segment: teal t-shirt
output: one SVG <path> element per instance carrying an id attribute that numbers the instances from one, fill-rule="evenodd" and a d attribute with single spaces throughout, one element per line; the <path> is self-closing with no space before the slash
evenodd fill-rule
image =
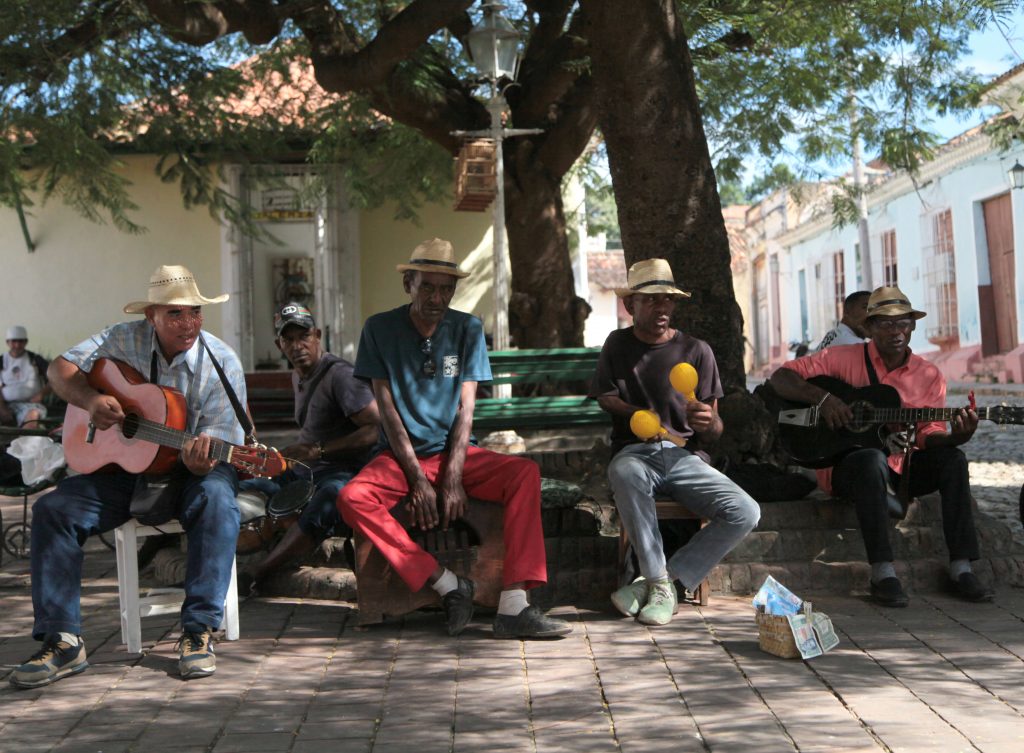
<path id="1" fill-rule="evenodd" d="M 423 338 L 412 324 L 408 305 L 371 316 L 363 326 L 355 366 L 355 376 L 364 380 L 387 379 L 391 388 L 396 408 L 409 436 L 414 452 L 419 456 L 433 455 L 446 449 L 449 433 L 459 408 L 463 381 L 486 382 L 492 379 L 481 319 L 466 313 L 449 309 L 430 338 Z"/>

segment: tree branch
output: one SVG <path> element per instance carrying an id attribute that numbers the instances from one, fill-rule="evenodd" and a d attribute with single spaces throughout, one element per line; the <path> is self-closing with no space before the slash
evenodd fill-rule
<path id="1" fill-rule="evenodd" d="M 281 30 L 281 21 L 272 0 L 222 0 L 218 2 L 202 2 L 184 3 L 179 0 L 143 0 L 143 4 L 171 38 L 190 45 L 201 46 L 230 33 L 241 32 L 250 43 L 261 44 L 271 41 Z"/>
<path id="2" fill-rule="evenodd" d="M 756 41 L 753 35 L 749 32 L 733 29 L 710 44 L 691 50 L 691 57 L 707 60 L 714 60 L 720 58 L 723 54 L 731 52 L 750 51 L 754 46 Z"/>
<path id="3" fill-rule="evenodd" d="M 508 96 L 518 126 L 541 126 L 550 116 L 550 104 L 559 100 L 572 88 L 580 77 L 580 70 L 569 65 L 570 61 L 577 60 L 582 62 L 587 53 L 587 44 L 582 35 L 582 16 L 577 12 L 573 17 L 567 30 L 543 46 L 536 46 L 531 44 L 520 71 L 519 86 L 510 88 Z"/>
<path id="4" fill-rule="evenodd" d="M 473 0 L 414 0 L 406 8 L 384 24 L 372 41 L 357 51 L 340 27 L 337 15 L 329 5 L 319 6 L 293 17 L 311 44 L 313 60 L 319 83 L 329 91 L 368 90 L 381 86 L 399 63 L 410 58 L 432 35 L 452 22 L 472 4 Z"/>

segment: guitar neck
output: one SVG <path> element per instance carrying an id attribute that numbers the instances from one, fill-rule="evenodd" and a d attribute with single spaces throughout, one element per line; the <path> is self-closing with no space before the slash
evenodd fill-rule
<path id="1" fill-rule="evenodd" d="M 132 437 L 182 451 L 185 444 L 195 437 L 186 432 L 171 428 L 157 422 L 137 416 L 131 417 L 133 432 Z M 211 437 L 209 457 L 218 461 L 230 463 L 233 447 L 230 443 Z"/>
<path id="2" fill-rule="evenodd" d="M 870 423 L 912 423 L 938 421 L 950 422 L 960 409 L 956 408 L 884 408 L 872 407 L 870 415 L 863 418 Z M 984 420 L 992 420 L 989 408 L 976 408 L 978 418 Z"/>

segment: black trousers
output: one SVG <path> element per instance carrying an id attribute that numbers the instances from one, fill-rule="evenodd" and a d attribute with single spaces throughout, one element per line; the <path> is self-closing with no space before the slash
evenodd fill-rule
<path id="1" fill-rule="evenodd" d="M 973 560 L 979 557 L 979 547 L 972 512 L 967 459 L 960 449 L 953 447 L 938 447 L 913 452 L 909 483 L 910 495 L 917 496 L 938 491 L 941 498 L 943 532 L 951 560 L 964 559 Z M 860 449 L 847 454 L 833 469 L 832 483 L 834 494 L 854 502 L 869 562 L 888 562 L 894 559 L 889 536 L 889 521 L 886 483 L 898 490 L 901 476 L 890 469 L 883 452 L 875 449 Z"/>

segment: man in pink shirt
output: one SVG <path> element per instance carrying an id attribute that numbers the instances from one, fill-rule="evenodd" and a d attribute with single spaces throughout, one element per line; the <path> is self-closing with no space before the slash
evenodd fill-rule
<path id="1" fill-rule="evenodd" d="M 909 601 L 895 573 L 888 521 L 892 490 L 900 488 L 901 479 L 907 483 L 911 497 L 938 491 L 941 497 L 944 534 L 950 557 L 950 591 L 971 602 L 991 601 L 995 594 L 981 583 L 971 569 L 971 561 L 979 558 L 979 545 L 973 521 L 967 459 L 957 447 L 971 439 L 978 425 L 978 415 L 972 410 L 958 410 L 947 431 L 944 421 L 917 423 L 909 479 L 902 479 L 904 456 L 899 451 L 889 455 L 876 448 L 855 449 L 844 455 L 834 467 L 818 472 L 821 488 L 854 502 L 871 569 L 871 599 L 884 606 L 905 607 Z M 908 299 L 896 285 L 876 289 L 869 298 L 865 328 L 871 340 L 865 345 L 840 345 L 787 363 L 773 374 L 769 383 L 783 399 L 818 406 L 820 419 L 832 430 L 848 426 L 853 418 L 850 406 L 826 390 L 807 381 L 815 376 L 830 376 L 859 388 L 876 382 L 896 388 L 904 408 L 937 408 L 945 406 L 946 380 L 935 366 L 910 351 L 909 342 L 917 320 L 927 315 L 912 308 Z"/>

